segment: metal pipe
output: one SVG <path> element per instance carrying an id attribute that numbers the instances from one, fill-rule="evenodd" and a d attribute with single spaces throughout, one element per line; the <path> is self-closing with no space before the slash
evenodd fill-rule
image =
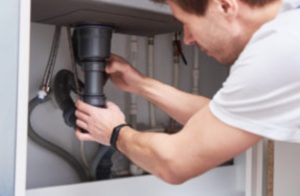
<path id="1" fill-rule="evenodd" d="M 130 104 L 129 117 L 129 121 L 131 125 L 135 128 L 137 127 L 137 96 L 133 94 L 130 94 Z M 130 61 L 133 67 L 136 67 L 137 65 L 137 61 L 138 43 L 137 36 L 131 36 L 130 39 Z"/>
<path id="2" fill-rule="evenodd" d="M 192 82 L 193 86 L 192 91 L 193 94 L 199 94 L 199 52 L 197 47 L 195 45 L 194 48 L 194 62 L 193 69 Z"/>
<path id="3" fill-rule="evenodd" d="M 50 85 L 54 69 L 55 65 L 55 63 L 58 51 L 61 34 L 61 28 L 60 26 L 56 26 L 55 28 L 55 32 L 53 38 L 51 49 L 47 65 L 44 73 L 43 80 L 41 87 L 41 90 L 48 94 L 50 91 Z"/>
<path id="4" fill-rule="evenodd" d="M 154 77 L 155 68 L 154 65 L 154 58 L 155 60 L 154 51 L 154 37 L 148 37 L 148 76 L 152 78 Z M 149 122 L 151 127 L 154 128 L 156 127 L 157 123 L 156 121 L 155 110 L 154 106 L 149 101 Z"/>

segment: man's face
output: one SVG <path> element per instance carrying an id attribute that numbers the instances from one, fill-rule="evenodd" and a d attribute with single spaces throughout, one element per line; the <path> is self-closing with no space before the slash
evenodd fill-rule
<path id="1" fill-rule="evenodd" d="M 175 18 L 180 21 L 183 25 L 184 33 L 184 43 L 188 45 L 196 44 L 199 48 L 209 56 L 214 58 L 221 63 L 226 64 L 232 64 L 236 60 L 238 56 L 241 51 L 240 47 L 238 47 L 239 43 L 239 29 L 235 22 L 225 17 L 222 13 L 222 7 L 217 3 L 214 0 L 209 3 L 207 11 L 204 16 L 200 16 L 193 14 L 187 12 L 183 10 L 176 4 L 171 0 L 167 0 Z"/>

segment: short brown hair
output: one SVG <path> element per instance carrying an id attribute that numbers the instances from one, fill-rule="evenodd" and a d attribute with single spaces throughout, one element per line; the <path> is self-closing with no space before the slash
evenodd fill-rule
<path id="1" fill-rule="evenodd" d="M 198 15 L 204 15 L 206 11 L 208 4 L 209 0 L 171 0 L 175 3 L 185 11 Z M 240 0 L 251 6 L 263 6 L 271 2 L 277 1 L 275 0 Z M 151 0 L 151 1 L 159 3 L 166 3 L 166 0 Z"/>

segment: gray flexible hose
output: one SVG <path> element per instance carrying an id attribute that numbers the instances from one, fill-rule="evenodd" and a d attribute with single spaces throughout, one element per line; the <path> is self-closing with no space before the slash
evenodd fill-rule
<path id="1" fill-rule="evenodd" d="M 49 101 L 45 99 L 41 99 L 36 96 L 36 97 L 32 99 L 29 103 L 28 127 L 28 135 L 30 139 L 40 146 L 44 148 L 57 155 L 65 161 L 75 170 L 81 181 L 86 182 L 84 181 L 88 181 L 91 179 L 88 171 L 69 153 L 60 147 L 50 142 L 42 137 L 38 134 L 36 133 L 31 124 L 31 122 L 30 118 L 33 111 L 39 104 Z"/>
<path id="2" fill-rule="evenodd" d="M 99 149 L 97 151 L 96 156 L 95 156 L 91 165 L 90 171 L 92 176 L 95 180 L 97 176 L 97 168 L 99 164 L 105 155 L 109 150 L 109 149 L 110 148 L 106 147 L 99 146 Z"/>

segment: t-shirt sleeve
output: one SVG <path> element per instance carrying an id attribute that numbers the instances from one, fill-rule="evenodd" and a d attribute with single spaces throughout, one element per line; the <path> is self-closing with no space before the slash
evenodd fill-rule
<path id="1" fill-rule="evenodd" d="M 276 140 L 296 142 L 300 142 L 300 61 L 299 59 L 300 43 L 295 41 L 292 35 L 289 37 L 275 31 L 270 31 L 256 37 L 245 49 L 236 62 L 231 68 L 230 74 L 220 90 L 216 94 L 210 103 L 210 110 L 217 118 L 227 124 L 245 131 L 265 137 Z"/>

